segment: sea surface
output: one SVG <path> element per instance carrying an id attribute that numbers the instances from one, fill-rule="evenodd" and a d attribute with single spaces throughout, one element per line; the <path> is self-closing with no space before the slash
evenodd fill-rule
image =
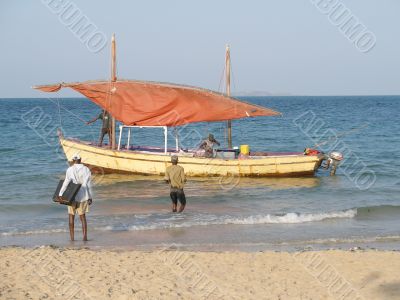
<path id="1" fill-rule="evenodd" d="M 190 179 L 185 187 L 188 203 L 183 214 L 171 214 L 168 186 L 158 176 L 116 175 L 94 175 L 94 202 L 88 215 L 90 242 L 80 242 L 81 236 L 79 218 L 76 219 L 76 242 L 68 242 L 68 220 L 66 207 L 53 203 L 51 199 L 58 182 L 65 174 L 67 164 L 56 137 L 56 128 L 61 128 L 65 136 L 90 141 L 98 141 L 100 121 L 90 126 L 84 123 L 99 114 L 100 109 L 86 99 L 47 98 L 39 99 L 0 99 L 1 125 L 0 142 L 0 246 L 20 245 L 25 246 L 52 245 L 80 247 L 152 249 L 162 247 L 174 247 L 214 251 L 231 250 L 257 251 L 266 249 L 287 250 L 355 247 L 387 249 L 400 249 L 400 147 L 399 126 L 400 96 L 290 97 L 246 97 L 241 99 L 280 111 L 282 117 L 264 117 L 233 121 L 233 145 L 248 144 L 252 151 L 302 151 L 307 147 L 317 147 L 326 152 L 338 150 L 343 152 L 345 159 L 334 177 L 324 170 L 319 170 L 315 177 L 281 178 L 241 178 L 235 177 Z M 209 133 L 213 133 L 224 147 L 225 141 L 225 123 L 196 123 L 178 128 L 182 148 L 193 148 Z M 159 129 L 136 129 L 132 132 L 134 145 L 163 146 L 163 132 Z M 175 146 L 172 129 L 168 146 Z"/>

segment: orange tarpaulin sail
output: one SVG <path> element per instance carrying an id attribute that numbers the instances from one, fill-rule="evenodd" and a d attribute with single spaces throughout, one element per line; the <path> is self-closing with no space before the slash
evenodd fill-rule
<path id="1" fill-rule="evenodd" d="M 115 82 L 99 81 L 39 86 L 33 88 L 46 92 L 55 92 L 64 87 L 68 87 L 82 94 L 104 109 L 108 111 L 119 121 L 126 125 L 159 126 L 174 126 L 197 122 L 222 121 L 249 117 L 281 115 L 280 113 L 264 107 L 251 104 L 208 90 L 193 87 L 162 83 L 138 81 L 119 80 Z"/>

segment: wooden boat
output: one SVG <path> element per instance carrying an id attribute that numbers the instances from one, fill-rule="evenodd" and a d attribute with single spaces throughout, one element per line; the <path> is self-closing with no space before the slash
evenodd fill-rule
<path id="1" fill-rule="evenodd" d="M 63 88 L 68 87 L 82 94 L 111 114 L 113 118 L 110 140 L 111 147 L 105 146 L 100 147 L 94 143 L 64 137 L 60 131 L 59 135 L 60 143 L 68 160 L 71 161 L 74 154 L 79 152 L 83 163 L 100 172 L 107 173 L 127 173 L 157 175 L 163 175 L 166 167 L 170 164 L 170 155 L 179 155 L 179 161 L 188 176 L 239 176 L 272 177 L 313 175 L 320 163 L 320 158 L 316 155 L 306 155 L 302 152 L 292 153 L 271 153 L 267 152 L 239 154 L 237 150 L 232 149 L 231 126 L 231 120 L 236 119 L 263 116 L 275 116 L 281 114 L 265 107 L 250 104 L 230 97 L 230 56 L 228 46 L 226 54 L 226 94 L 217 93 L 212 91 L 194 87 L 165 83 L 128 80 L 117 80 L 115 62 L 115 40 L 113 35 L 112 44 L 112 76 L 110 81 L 90 81 L 78 83 L 66 83 L 37 86 L 33 88 L 46 92 L 55 92 Z M 220 150 L 216 157 L 209 158 L 196 156 L 196 150 L 182 150 L 179 146 L 179 138 L 176 134 L 176 147 L 172 149 L 168 148 L 168 129 L 196 122 L 216 122 L 223 121 L 227 122 L 228 134 L 228 148 Z M 164 130 L 165 138 L 164 148 L 134 146 L 130 144 L 130 134 L 133 127 L 139 128 L 146 127 L 154 127 Z M 117 145 L 115 120 L 120 121 L 119 132 L 119 140 Z M 128 133 L 128 142 L 123 146 L 121 137 L 124 133 Z"/>
<path id="2" fill-rule="evenodd" d="M 191 157 L 189 152 L 184 154 L 171 150 L 166 153 L 160 148 L 145 148 L 145 147 L 115 150 L 110 149 L 106 147 L 98 147 L 90 143 L 71 139 L 65 139 L 61 134 L 60 141 L 68 161 L 72 161 L 72 157 L 75 153 L 79 153 L 84 163 L 92 167 L 92 169 L 101 168 L 100 172 L 109 173 L 125 173 L 163 175 L 166 167 L 170 164 L 170 155 L 176 154 L 180 156 L 179 160 L 179 164 L 183 166 L 188 176 L 228 176 L 232 175 L 243 176 L 290 176 L 313 175 L 319 161 L 318 156 L 306 156 L 302 153 L 265 153 L 265 155 L 250 156 L 246 159 L 230 159 L 195 157 Z"/>

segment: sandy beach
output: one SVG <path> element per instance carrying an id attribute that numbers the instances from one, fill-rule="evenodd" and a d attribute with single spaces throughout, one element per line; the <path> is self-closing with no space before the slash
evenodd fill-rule
<path id="1" fill-rule="evenodd" d="M 194 252 L 178 251 L 172 247 L 150 252 L 136 251 L 120 251 L 80 249 L 67 249 L 47 247 L 28 249 L 10 247 L 0 249 L 0 299 L 237 299 L 400 299 L 400 252 L 386 251 L 349 251 L 335 250 L 331 251 L 283 252 L 259 252 L 255 253 L 235 252 Z"/>
<path id="2" fill-rule="evenodd" d="M 230 1 L 22 1 L 2 0 L 0 6 L 0 34 L 2 38 L 0 86 L 0 300 L 66 300 L 191 299 L 350 300 L 400 300 L 400 121 L 400 41 L 396 38 L 400 25 L 400 1 Z"/>

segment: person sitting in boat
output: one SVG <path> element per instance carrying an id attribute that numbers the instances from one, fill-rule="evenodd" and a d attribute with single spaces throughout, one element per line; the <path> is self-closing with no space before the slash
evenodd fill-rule
<path id="1" fill-rule="evenodd" d="M 107 135 L 110 142 L 111 124 L 111 119 L 110 115 L 107 111 L 103 110 L 97 117 L 92 120 L 88 121 L 86 124 L 88 125 L 100 119 L 104 122 L 102 122 L 101 136 L 100 134 L 99 144 L 97 144 L 101 147 L 103 143 L 103 140 L 106 134 Z"/>
<path id="2" fill-rule="evenodd" d="M 215 139 L 213 134 L 210 133 L 207 139 L 206 139 L 200 144 L 199 149 L 204 150 L 204 156 L 209 158 L 214 157 L 214 150 L 213 148 L 216 143 L 219 147 L 220 145 L 220 143 Z"/>

